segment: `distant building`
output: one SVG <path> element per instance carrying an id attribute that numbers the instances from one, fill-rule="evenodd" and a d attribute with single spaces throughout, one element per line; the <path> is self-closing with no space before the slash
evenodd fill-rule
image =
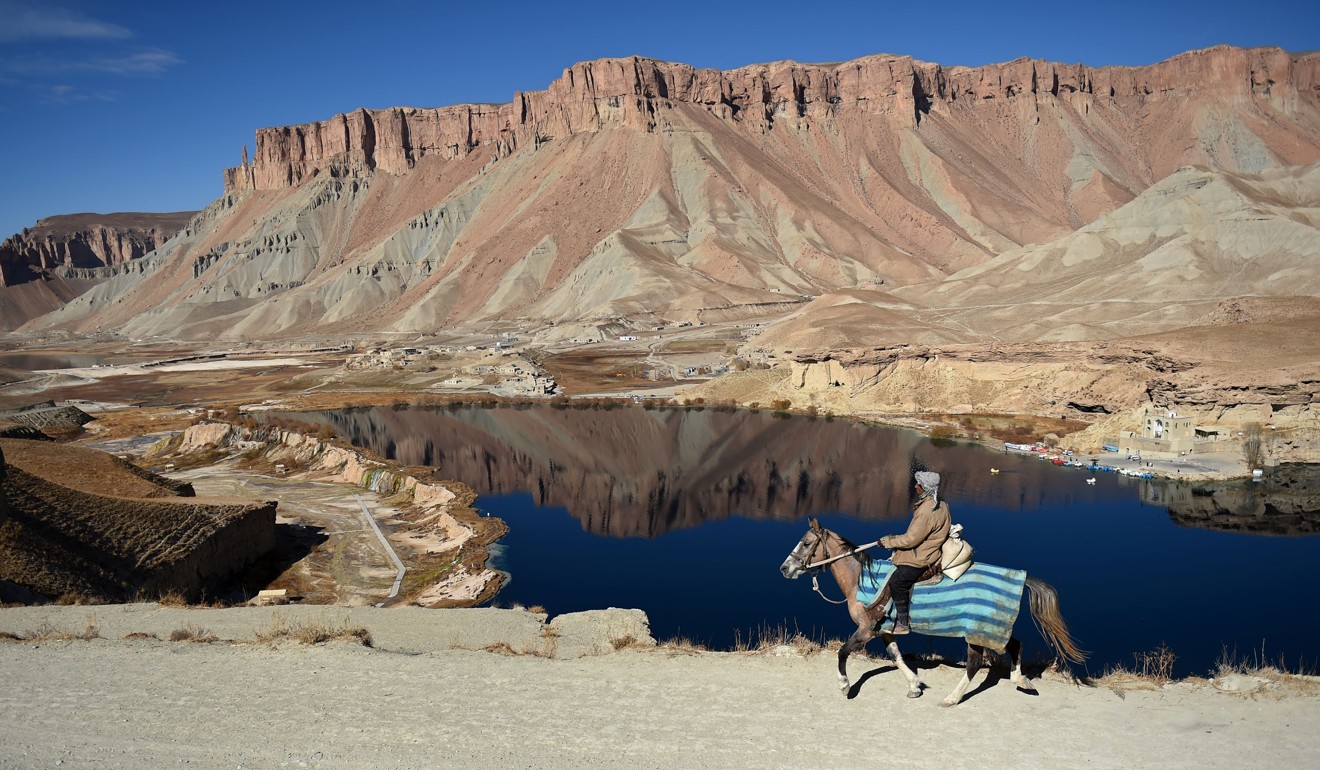
<path id="1" fill-rule="evenodd" d="M 1195 451 L 1198 437 L 1191 416 L 1179 416 L 1176 411 L 1152 408 L 1147 408 L 1143 414 L 1140 433 L 1134 431 L 1126 433 L 1120 440 L 1120 453 L 1127 454 L 1154 455 L 1175 455 L 1188 454 Z"/>

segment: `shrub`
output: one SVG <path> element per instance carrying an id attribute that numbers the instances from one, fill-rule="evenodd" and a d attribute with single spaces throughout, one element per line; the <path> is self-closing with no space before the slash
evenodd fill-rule
<path id="1" fill-rule="evenodd" d="M 1172 678 L 1173 665 L 1177 657 L 1164 643 L 1157 648 L 1147 652 L 1134 653 L 1136 664 L 1134 674 L 1142 678 L 1150 680 L 1158 684 L 1168 683 Z"/>
<path id="2" fill-rule="evenodd" d="M 169 641 L 186 641 L 202 643 L 209 643 L 219 640 L 216 636 L 203 627 L 195 625 L 190 625 L 183 628 L 172 631 L 169 637 Z"/>
<path id="3" fill-rule="evenodd" d="M 1265 447 L 1263 426 L 1259 423 L 1253 422 L 1244 425 L 1242 444 L 1243 457 L 1249 470 L 1263 468 L 1265 461 Z"/>

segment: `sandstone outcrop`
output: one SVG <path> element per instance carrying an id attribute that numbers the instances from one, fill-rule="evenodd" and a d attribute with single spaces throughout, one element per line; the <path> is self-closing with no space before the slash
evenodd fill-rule
<path id="1" fill-rule="evenodd" d="M 58 309 L 108 278 L 115 268 L 139 259 L 162 244 L 182 228 L 195 212 L 179 212 L 166 214 L 134 213 L 61 215 L 49 217 L 0 243 L 0 332 L 16 329 L 32 319 Z"/>
<path id="2" fill-rule="evenodd" d="M 0 243 L 0 286 L 11 286 L 33 280 L 58 268 L 94 268 L 118 265 L 143 256 L 163 243 L 185 225 L 196 212 L 158 213 L 77 214 L 53 216 L 40 220 L 34 225 Z"/>
<path id="3" fill-rule="evenodd" d="M 720 71 L 638 57 L 598 60 L 574 65 L 544 91 L 517 92 L 511 102 L 498 105 L 461 105 L 431 109 L 356 110 L 322 122 L 258 130 L 253 161 L 225 171 L 225 191 L 286 188 L 320 174 L 404 173 L 424 157 L 458 158 L 486 146 L 497 156 L 616 124 L 651 131 L 664 124 L 664 112 L 689 104 L 760 134 L 779 125 L 795 127 L 832 122 L 851 112 L 889 116 L 913 128 L 924 119 L 951 117 L 958 110 L 983 110 L 987 101 L 1019 101 L 1030 109 L 1061 108 L 1087 115 L 1092 108 L 1111 109 L 1119 116 L 1169 111 L 1169 105 L 1194 92 L 1201 99 L 1208 91 L 1223 99 L 1260 100 L 1284 112 L 1295 109 L 1299 100 L 1313 99 L 1320 59 L 1313 55 L 1294 56 L 1278 49 L 1236 49 L 1221 47 L 1188 53 L 1148 67 L 1090 67 L 1027 59 L 980 67 L 945 67 L 904 56 L 875 55 L 839 64 L 805 64 L 787 61 Z"/>

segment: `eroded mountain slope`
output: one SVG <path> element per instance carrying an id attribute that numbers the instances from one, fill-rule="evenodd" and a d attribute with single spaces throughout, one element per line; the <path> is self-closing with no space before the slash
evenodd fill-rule
<path id="1" fill-rule="evenodd" d="M 634 57 L 576 64 L 544 92 L 519 92 L 509 104 L 351 112 L 320 123 L 259 131 L 253 160 L 226 172 L 227 194 L 150 257 L 28 328 L 231 339 L 282 336 L 306 332 L 433 331 L 498 319 L 523 320 L 530 325 L 699 319 L 703 313 L 754 315 L 835 290 L 867 291 L 934 282 L 1028 244 L 1052 241 L 1120 207 L 1183 165 L 1248 174 L 1320 159 L 1319 56 L 1221 47 L 1182 55 L 1149 67 L 1092 68 L 1027 60 L 976 68 L 944 68 L 903 57 L 875 56 L 841 64 L 772 63 L 722 73 Z M 935 336 L 964 334 L 962 319 L 916 324 L 951 328 Z"/>

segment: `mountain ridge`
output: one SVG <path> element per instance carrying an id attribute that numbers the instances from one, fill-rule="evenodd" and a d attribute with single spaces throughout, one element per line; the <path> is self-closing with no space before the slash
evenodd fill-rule
<path id="1" fill-rule="evenodd" d="M 1238 175 L 1320 161 L 1320 55 L 1217 46 L 1144 67 L 1092 68 L 1019 59 L 999 66 L 947 68 L 883 54 L 836 65 L 767 64 L 721 72 L 634 58 L 580 63 L 541 92 L 517 92 L 513 101 L 476 119 L 467 106 L 413 112 L 361 110 L 321 122 L 259 131 L 255 158 L 225 173 L 229 190 L 161 248 L 25 329 L 254 340 L 307 334 L 430 333 L 505 324 L 555 340 L 598 340 L 603 322 L 638 329 L 667 322 L 772 318 L 821 294 L 930 284 L 1030 244 L 1048 244 L 1127 204 L 1180 167 L 1191 165 Z M 378 130 L 376 114 L 387 116 L 390 131 Z"/>
<path id="2" fill-rule="evenodd" d="M 257 130 L 254 161 L 224 170 L 225 191 L 285 188 L 327 169 L 320 166 L 343 153 L 349 170 L 377 169 L 400 174 L 423 156 L 437 154 L 450 159 L 493 144 L 497 158 L 525 144 L 528 130 L 536 144 L 615 121 L 652 123 L 655 99 L 703 105 L 718 117 L 769 130 L 777 118 L 818 116 L 869 101 L 867 108 L 919 122 L 923 114 L 959 98 L 1004 98 L 1041 93 L 1143 97 L 1183 87 L 1202 87 L 1225 80 L 1221 57 L 1245 58 L 1250 89 L 1271 96 L 1276 83 L 1286 91 L 1276 98 L 1287 100 L 1293 67 L 1305 69 L 1298 79 L 1314 81 L 1320 53 L 1288 54 L 1281 49 L 1216 46 L 1183 53 L 1153 65 L 1092 67 L 1021 57 L 1008 62 L 977 66 L 944 66 L 902 55 L 874 54 L 839 63 L 805 63 L 787 60 L 747 65 L 729 70 L 704 69 L 644 56 L 605 58 L 575 64 L 542 91 L 516 91 L 510 102 L 461 104 L 432 108 L 396 107 L 373 110 L 361 108 L 321 121 Z M 612 102 L 602 109 L 599 101 L 639 96 L 640 102 Z M 1272 78 L 1281 70 L 1285 73 L 1281 82 Z"/>

